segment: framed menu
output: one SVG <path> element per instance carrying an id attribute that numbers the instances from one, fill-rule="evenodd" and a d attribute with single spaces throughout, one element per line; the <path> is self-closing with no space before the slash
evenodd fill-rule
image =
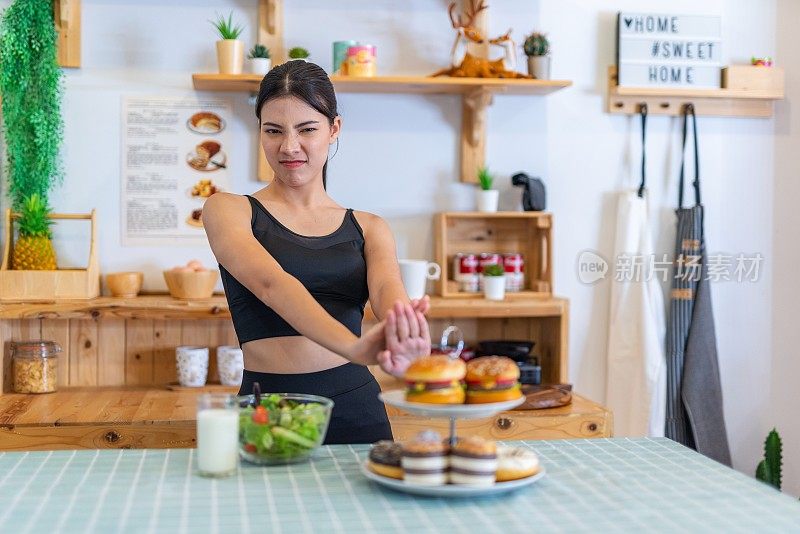
<path id="1" fill-rule="evenodd" d="M 179 242 L 189 245 L 204 244 L 206 239 L 202 223 L 202 210 L 205 200 L 217 192 L 229 189 L 228 125 L 231 114 L 230 104 L 224 99 L 200 99 L 192 97 L 137 97 L 124 97 L 122 105 L 122 139 L 121 228 L 123 245 L 156 245 L 171 246 Z"/>
<path id="2" fill-rule="evenodd" d="M 617 22 L 617 69 L 619 86 L 646 87 L 718 88 L 721 84 L 722 57 L 721 28 L 721 16 L 685 15 L 619 12 Z"/>

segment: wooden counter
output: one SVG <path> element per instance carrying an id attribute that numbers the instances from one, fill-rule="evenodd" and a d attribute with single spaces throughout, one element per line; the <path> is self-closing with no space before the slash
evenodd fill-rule
<path id="1" fill-rule="evenodd" d="M 122 448 L 183 448 L 196 446 L 195 404 L 198 390 L 171 391 L 164 389 L 140 388 L 68 388 L 51 394 L 37 395 L 8 394 L 0 397 L 0 450 L 32 450 Z M 496 439 L 548 439 L 586 437 L 610 437 L 612 429 L 611 414 L 601 406 L 575 394 L 571 405 L 552 409 L 504 412 L 488 419 L 458 422 L 458 432 L 475 433 Z M 404 439 L 426 428 L 445 428 L 447 421 L 408 416 L 390 409 L 390 418 L 396 439 Z"/>

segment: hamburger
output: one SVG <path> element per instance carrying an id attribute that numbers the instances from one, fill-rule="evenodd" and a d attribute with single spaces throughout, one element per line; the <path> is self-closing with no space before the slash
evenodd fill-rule
<path id="1" fill-rule="evenodd" d="M 522 395 L 519 382 L 520 371 L 516 363 L 508 357 L 498 356 L 484 356 L 469 360 L 466 366 L 466 400 L 467 404 L 499 402 L 516 399 Z"/>
<path id="2" fill-rule="evenodd" d="M 453 359 L 445 355 L 435 355 L 418 358 L 408 368 L 405 375 L 406 386 L 406 400 L 410 402 L 444 404 L 463 404 L 465 397 L 464 390 L 461 382 L 466 374 L 466 365 L 461 359 Z"/>

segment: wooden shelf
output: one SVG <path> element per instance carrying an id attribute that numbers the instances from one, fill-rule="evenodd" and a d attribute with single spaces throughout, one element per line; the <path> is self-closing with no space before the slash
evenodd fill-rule
<path id="1" fill-rule="evenodd" d="M 4 303 L 0 310 L 0 320 L 25 319 L 136 319 L 163 320 L 200 319 L 230 319 L 230 314 L 225 296 L 215 296 L 209 299 L 186 301 L 175 299 L 166 294 L 157 294 L 128 298 L 99 297 L 87 300 L 66 300 L 55 302 L 16 302 Z M 567 308 L 567 300 L 560 298 L 536 298 L 498 302 L 490 301 L 481 298 L 451 299 L 432 297 L 429 318 L 500 318 L 561 316 Z M 368 305 L 364 319 L 371 321 L 374 317 Z"/>
<path id="2" fill-rule="evenodd" d="M 784 90 L 737 90 L 721 88 L 717 89 L 649 88 L 618 87 L 616 67 L 608 68 L 608 87 L 606 99 L 606 112 L 614 114 L 638 114 L 642 103 L 647 103 L 649 114 L 678 116 L 682 114 L 686 104 L 693 103 L 696 115 L 733 117 L 744 117 L 767 118 L 773 115 L 773 102 L 784 98 Z"/>
<path id="3" fill-rule="evenodd" d="M 477 183 L 477 170 L 485 165 L 486 121 L 486 111 L 495 94 L 512 95 L 545 95 L 572 85 L 572 81 L 564 80 L 500 79 L 482 78 L 462 78 L 419 76 L 393 76 L 365 77 L 331 76 L 336 91 L 344 93 L 403 94 L 453 94 L 462 96 L 461 154 L 460 181 L 467 183 Z M 262 76 L 248 74 L 234 75 L 209 74 L 193 74 L 193 85 L 196 90 L 258 92 Z M 270 182 L 274 175 L 259 148 L 258 167 L 258 180 Z"/>
<path id="4" fill-rule="evenodd" d="M 337 92 L 358 93 L 464 94 L 477 90 L 486 90 L 494 94 L 535 95 L 545 95 L 569 86 L 573 83 L 567 80 L 492 79 L 415 76 L 388 76 L 370 77 L 330 76 Z M 196 90 L 213 91 L 231 91 L 258 92 L 262 76 L 250 74 L 233 75 L 213 74 L 193 74 L 193 85 Z"/>

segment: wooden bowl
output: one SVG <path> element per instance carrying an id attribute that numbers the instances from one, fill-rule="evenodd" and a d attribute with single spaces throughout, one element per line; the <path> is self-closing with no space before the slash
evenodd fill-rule
<path id="1" fill-rule="evenodd" d="M 207 270 L 205 271 L 184 272 L 176 271 L 164 271 L 163 274 L 171 296 L 180 299 L 206 299 L 212 296 L 219 274 L 219 270 Z"/>
<path id="2" fill-rule="evenodd" d="M 106 275 L 106 284 L 112 296 L 122 298 L 131 298 L 136 297 L 141 289 L 143 281 L 143 272 L 118 272 L 116 273 L 110 273 Z"/>

